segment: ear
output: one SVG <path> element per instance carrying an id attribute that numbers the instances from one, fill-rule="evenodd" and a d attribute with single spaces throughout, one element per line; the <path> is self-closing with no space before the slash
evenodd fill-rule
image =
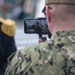
<path id="1" fill-rule="evenodd" d="M 47 23 L 49 24 L 51 21 L 51 16 L 49 6 L 46 6 L 46 15 Z"/>

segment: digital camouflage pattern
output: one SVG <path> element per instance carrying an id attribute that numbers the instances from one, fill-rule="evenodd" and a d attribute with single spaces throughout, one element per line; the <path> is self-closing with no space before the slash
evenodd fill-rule
<path id="1" fill-rule="evenodd" d="M 63 32 L 58 32 L 54 35 L 52 37 L 50 41 L 47 41 L 43 43 L 35 45 L 36 46 L 29 46 L 19 51 L 18 51 L 12 55 L 9 59 L 8 66 L 6 70 L 5 75 L 75 75 L 75 31 L 61 31 Z"/>

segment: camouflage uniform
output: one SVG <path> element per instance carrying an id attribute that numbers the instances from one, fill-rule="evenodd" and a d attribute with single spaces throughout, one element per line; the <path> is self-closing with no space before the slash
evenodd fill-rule
<path id="1" fill-rule="evenodd" d="M 47 41 L 43 43 L 35 45 L 36 46 L 29 46 L 19 51 L 18 51 L 12 55 L 9 59 L 8 66 L 6 70 L 5 75 L 75 75 L 75 31 L 61 31 L 63 32 L 58 32 L 54 35 L 52 37 L 50 41 Z"/>
<path id="2" fill-rule="evenodd" d="M 75 30 L 71 30 L 73 31 L 65 31 L 57 32 L 56 34 L 52 35 L 51 40 L 49 41 L 47 41 L 43 43 L 32 46 L 28 46 L 25 48 L 19 51 L 18 51 L 10 56 L 8 60 L 8 66 L 6 70 L 5 75 L 75 75 Z M 62 4 L 60 3 L 67 4 L 74 4 L 75 6 L 75 0 L 46 0 L 46 4 L 49 3 L 53 3 L 51 4 L 55 3 Z"/>

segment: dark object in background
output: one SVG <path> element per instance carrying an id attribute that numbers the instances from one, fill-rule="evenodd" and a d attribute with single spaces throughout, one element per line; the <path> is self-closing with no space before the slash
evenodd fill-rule
<path id="1" fill-rule="evenodd" d="M 11 54 L 17 50 L 15 44 L 14 36 L 12 36 L 10 37 L 3 33 L 1 29 L 2 23 L 1 21 L 0 23 L 0 75 L 4 75 L 5 70 L 7 66 L 7 59 Z"/>

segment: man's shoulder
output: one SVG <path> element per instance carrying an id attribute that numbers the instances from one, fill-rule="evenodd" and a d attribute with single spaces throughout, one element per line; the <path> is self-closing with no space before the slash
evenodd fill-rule
<path id="1" fill-rule="evenodd" d="M 19 53 L 23 55 L 32 55 L 30 54 L 35 53 L 39 51 L 45 51 L 46 48 L 46 51 L 49 47 L 50 41 L 45 41 L 47 42 L 40 43 L 33 45 L 28 45 L 25 47 L 17 51 L 16 52 L 14 55 L 18 55 Z"/>
<path id="2" fill-rule="evenodd" d="M 8 67 L 7 67 L 6 74 L 8 72 L 9 73 L 9 68 L 10 68 L 10 70 L 12 70 L 12 67 L 11 66 L 14 66 L 13 68 L 13 70 L 15 70 L 15 68 L 18 68 L 17 72 L 21 71 L 22 69 L 26 69 L 27 70 L 29 67 L 31 67 L 32 65 L 35 65 L 35 63 L 37 63 L 41 59 L 45 57 L 46 58 L 48 55 L 50 53 L 48 52 L 48 43 L 49 43 L 49 41 L 43 42 L 44 43 L 37 44 L 32 46 L 27 46 L 24 48 L 18 51 L 16 51 L 14 54 L 11 55 L 10 57 L 8 58 Z M 47 55 L 46 56 L 44 55 L 45 53 L 47 53 Z M 25 64 L 26 66 L 23 65 Z M 17 64 L 16 66 L 15 64 Z M 44 53 L 44 54 L 43 54 Z M 44 59 L 43 60 L 44 60 Z M 14 65 L 15 65 L 15 66 Z M 12 74 L 11 74 L 12 75 Z M 15 74 L 14 74 L 15 75 Z"/>
<path id="3" fill-rule="evenodd" d="M 75 55 L 73 51 L 72 52 L 73 48 L 67 46 L 70 46 L 68 45 L 63 46 L 60 42 L 59 44 L 57 41 L 50 40 L 52 41 L 47 41 L 42 43 L 31 46 L 28 46 L 18 51 L 12 55 L 9 59 L 10 59 L 9 62 L 6 72 L 6 74 L 4 75 L 9 75 L 10 72 L 11 74 L 12 75 L 21 75 L 26 74 L 31 75 L 35 74 L 33 75 L 47 75 L 45 74 L 49 75 L 54 73 L 54 75 L 58 75 L 58 70 L 60 75 L 61 74 L 63 73 L 65 75 L 65 72 L 64 67 L 67 68 L 66 71 L 69 70 L 71 70 L 69 67 L 73 67 L 73 70 L 75 70 L 74 67 L 73 66 L 74 64 L 75 58 L 74 60 Z M 70 53 L 71 51 L 71 55 Z M 74 71 L 73 72 L 74 74 Z"/>
<path id="4" fill-rule="evenodd" d="M 40 43 L 33 45 L 29 45 L 19 51 L 23 54 L 27 53 L 25 54 L 27 54 L 31 53 L 29 54 L 39 51 L 44 51 L 46 49 L 47 50 L 49 46 L 50 41 L 45 41 L 45 42 L 38 44 Z"/>

